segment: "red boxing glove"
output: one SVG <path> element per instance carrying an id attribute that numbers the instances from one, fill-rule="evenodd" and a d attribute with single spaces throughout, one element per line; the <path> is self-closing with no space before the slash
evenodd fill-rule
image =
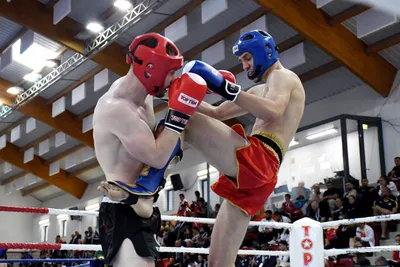
<path id="1" fill-rule="evenodd" d="M 225 70 L 218 70 L 218 72 L 222 75 L 225 80 L 227 80 L 232 83 L 236 84 L 236 79 L 233 73 L 230 72 Z M 208 89 L 207 92 L 207 94 L 214 94 L 212 93 L 217 94 L 212 91 L 213 90 Z"/>
<path id="2" fill-rule="evenodd" d="M 223 77 L 225 79 L 232 83 L 236 84 L 236 79 L 233 73 L 230 72 L 225 70 L 218 70 L 218 71 Z"/>
<path id="3" fill-rule="evenodd" d="M 189 120 L 191 115 L 195 112 L 197 108 L 203 100 L 205 96 L 208 89 L 206 83 L 204 79 L 198 75 L 194 73 L 184 73 L 181 77 L 175 80 L 171 85 L 168 92 L 169 103 L 169 109 L 166 115 L 165 120 L 165 128 L 173 131 L 179 134 L 183 131 Z"/>

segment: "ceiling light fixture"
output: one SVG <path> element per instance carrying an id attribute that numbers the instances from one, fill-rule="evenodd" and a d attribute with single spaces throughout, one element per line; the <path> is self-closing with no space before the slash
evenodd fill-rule
<path id="1" fill-rule="evenodd" d="M 126 0 L 117 0 L 114 2 L 114 6 L 123 11 L 125 11 L 130 10 L 133 6 L 131 2 Z"/>
<path id="2" fill-rule="evenodd" d="M 102 31 L 103 31 L 104 27 L 100 24 L 96 22 L 91 22 L 87 24 L 86 29 L 94 33 L 98 33 Z"/>
<path id="3" fill-rule="evenodd" d="M 333 128 L 331 129 L 329 129 L 318 133 L 312 134 L 306 137 L 306 139 L 311 140 L 322 137 L 328 135 L 332 134 L 337 133 L 337 129 Z"/>
<path id="4" fill-rule="evenodd" d="M 24 91 L 23 88 L 15 86 L 11 87 L 7 89 L 7 93 L 14 95 L 17 95 L 23 92 Z"/>
<path id="5" fill-rule="evenodd" d="M 31 44 L 29 48 L 25 50 L 22 54 L 20 53 L 21 47 L 21 39 L 20 39 L 12 45 L 12 59 L 25 66 L 33 70 L 36 70 L 42 68 L 46 60 L 57 57 L 57 53 L 45 47 L 34 42 Z"/>

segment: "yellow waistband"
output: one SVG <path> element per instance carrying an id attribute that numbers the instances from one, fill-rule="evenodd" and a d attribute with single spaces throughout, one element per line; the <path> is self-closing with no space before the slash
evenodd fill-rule
<path id="1" fill-rule="evenodd" d="M 275 142 L 279 147 L 282 153 L 282 157 L 283 155 L 284 157 L 285 151 L 283 148 L 283 141 L 278 137 L 274 134 L 266 132 L 260 131 L 255 131 L 251 133 L 250 136 L 256 135 L 260 135 L 265 137 Z"/>

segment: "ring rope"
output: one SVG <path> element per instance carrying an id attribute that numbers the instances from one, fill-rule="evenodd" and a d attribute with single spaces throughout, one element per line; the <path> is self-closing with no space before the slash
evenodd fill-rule
<path id="1" fill-rule="evenodd" d="M 334 249 L 324 250 L 324 252 L 325 256 L 344 255 L 342 254 L 360 253 L 377 252 L 392 251 L 396 251 L 400 250 L 400 246 L 390 245 L 392 246 L 382 246 L 370 247 L 354 248 L 338 249 Z"/>
<path id="2" fill-rule="evenodd" d="M 8 212 L 31 213 L 41 214 L 56 215 L 63 215 L 86 216 L 98 216 L 99 213 L 96 211 L 69 210 L 64 209 L 42 208 L 34 208 L 18 207 L 4 206 L 0 206 L 0 212 Z M 188 217 L 165 215 L 161 215 L 161 219 L 165 221 L 171 221 L 192 222 L 197 223 L 214 224 L 216 219 L 203 218 L 193 217 Z M 289 223 L 269 222 L 257 222 L 251 221 L 248 226 L 268 226 L 277 229 L 287 228 L 291 228 L 293 226 Z"/>
<path id="3" fill-rule="evenodd" d="M 87 216 L 98 216 L 99 212 L 95 211 L 71 210 L 64 209 L 42 208 L 21 207 L 9 206 L 0 206 L 0 212 L 8 212 L 31 213 L 41 214 L 56 215 L 64 215 Z M 388 215 L 381 215 L 368 217 L 349 219 L 338 220 L 326 222 L 321 223 L 322 227 L 325 228 L 336 227 L 340 225 L 346 225 L 363 223 L 376 222 L 395 220 L 400 220 L 400 214 L 390 214 Z M 161 219 L 165 221 L 173 221 L 190 222 L 211 224 L 215 224 L 215 219 L 192 217 L 187 217 L 166 215 L 162 215 Z M 267 226 L 272 227 L 278 229 L 287 228 L 291 228 L 292 224 L 288 223 L 274 222 L 260 222 L 250 221 L 248 226 Z"/>
<path id="4" fill-rule="evenodd" d="M 53 250 L 67 250 L 96 251 L 101 250 L 101 245 L 88 245 L 66 244 L 54 244 L 32 243 L 0 243 L 0 248 L 9 249 L 39 249 L 44 250 L 48 249 Z M 357 248 L 335 249 L 324 250 L 324 256 L 331 256 L 355 253 L 383 252 L 386 251 L 396 251 L 400 250 L 400 246 L 391 245 L 393 246 L 385 246 L 367 247 Z M 159 252 L 185 253 L 204 254 L 209 254 L 209 248 L 196 248 L 160 247 Z M 288 251 L 278 251 L 256 250 L 239 250 L 237 255 L 258 255 L 281 256 L 289 256 L 290 252 Z M 58 261 L 93 261 L 93 259 L 61 259 Z"/>
<path id="5" fill-rule="evenodd" d="M 65 258 L 63 259 L 0 259 L 0 263 L 21 263 L 25 262 L 30 263 L 36 263 L 34 262 L 41 263 L 50 262 L 54 263 L 69 262 L 93 262 L 97 260 L 94 258 Z"/>
<path id="6" fill-rule="evenodd" d="M 67 250 L 94 251 L 102 250 L 101 245 L 88 245 L 66 244 L 57 244 L 35 243 L 0 243 L 0 248 L 7 249 L 29 249 L 52 250 Z M 170 252 L 175 253 L 177 252 L 203 254 L 209 254 L 209 248 L 189 248 L 167 247 L 160 247 L 158 252 Z M 274 251 L 252 250 L 239 250 L 238 255 L 259 255 L 282 256 L 289 256 L 290 252 L 288 251 Z"/>
<path id="7" fill-rule="evenodd" d="M 325 228 L 336 227 L 340 225 L 347 225 L 364 223 L 377 222 L 387 221 L 394 220 L 400 220 L 400 214 L 389 214 L 387 215 L 381 215 L 368 217 L 349 219 L 345 219 L 332 221 L 324 222 L 321 223 L 322 227 Z"/>

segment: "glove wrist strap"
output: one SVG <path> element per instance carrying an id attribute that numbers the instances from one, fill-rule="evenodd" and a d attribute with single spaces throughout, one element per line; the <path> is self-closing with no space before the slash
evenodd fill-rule
<path id="1" fill-rule="evenodd" d="M 237 98 L 241 91 L 241 86 L 234 83 L 228 82 L 230 81 L 225 80 L 225 93 L 224 97 L 228 100 L 234 102 Z"/>
<path id="2" fill-rule="evenodd" d="M 165 128 L 166 128 L 175 132 L 179 134 L 183 131 L 188 122 L 190 118 L 190 115 L 185 114 L 181 112 L 171 109 L 169 109 L 165 117 Z"/>

